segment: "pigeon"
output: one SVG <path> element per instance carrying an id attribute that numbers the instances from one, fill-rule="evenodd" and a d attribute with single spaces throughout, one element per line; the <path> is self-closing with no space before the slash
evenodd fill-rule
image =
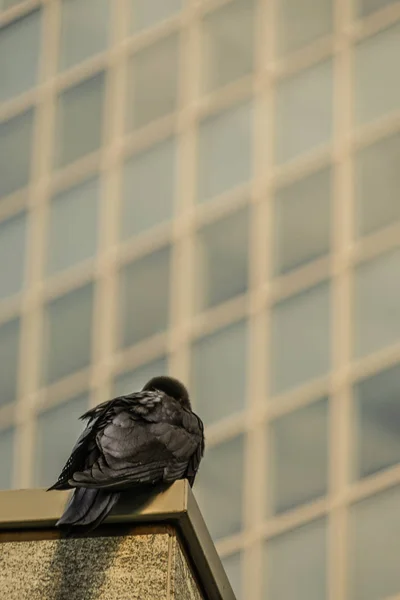
<path id="1" fill-rule="evenodd" d="M 56 525 L 70 533 L 74 531 L 91 531 L 100 525 L 128 489 L 134 495 L 161 485 L 171 485 L 175 480 L 186 479 L 193 485 L 205 448 L 204 429 L 202 421 L 192 410 L 188 392 L 185 386 L 174 377 L 158 376 L 153 378 L 139 391 L 104 402 L 79 417 L 88 423 L 78 439 L 57 481 L 49 490 L 75 490 L 64 513 Z"/>

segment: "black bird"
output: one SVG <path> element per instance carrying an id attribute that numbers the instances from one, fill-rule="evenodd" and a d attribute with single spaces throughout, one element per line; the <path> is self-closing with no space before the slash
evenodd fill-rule
<path id="1" fill-rule="evenodd" d="M 125 490 L 132 489 L 139 493 L 146 488 L 154 489 L 157 484 L 170 484 L 177 480 L 186 478 L 192 487 L 204 450 L 204 432 L 202 420 L 192 411 L 188 393 L 184 385 L 173 377 L 159 376 L 150 380 L 141 391 L 119 397 L 103 403 L 83 414 L 80 418 L 88 421 L 86 428 L 78 439 L 57 481 L 49 490 L 63 490 L 75 488 L 72 498 L 57 526 L 72 530 L 91 531 L 104 520 Z"/>

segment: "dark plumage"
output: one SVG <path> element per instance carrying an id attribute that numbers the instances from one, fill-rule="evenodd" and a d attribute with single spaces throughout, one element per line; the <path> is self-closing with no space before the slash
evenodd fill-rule
<path id="1" fill-rule="evenodd" d="M 169 484 L 177 480 L 186 478 L 192 486 L 204 451 L 204 440 L 203 423 L 192 410 L 187 390 L 177 379 L 161 376 L 152 379 L 145 385 L 142 391 L 119 397 L 101 404 L 85 413 L 81 418 L 88 421 L 57 481 L 49 490 L 63 490 L 75 488 L 71 501 L 57 525 L 70 528 L 78 527 L 81 531 L 94 529 L 104 520 L 125 490 L 132 489 L 139 493 L 146 487 L 154 488 L 156 484 Z"/>

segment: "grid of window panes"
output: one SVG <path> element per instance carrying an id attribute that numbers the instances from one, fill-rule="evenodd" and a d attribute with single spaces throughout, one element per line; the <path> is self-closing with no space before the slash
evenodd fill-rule
<path id="1" fill-rule="evenodd" d="M 208 447 L 195 492 L 239 599 L 376 600 L 400 594 L 398 507 L 400 503 L 400 161 L 400 2 L 389 0 L 0 0 L 0 487 L 46 486 L 54 479 L 79 431 L 78 417 L 88 405 L 141 386 L 154 373 L 169 372 L 189 383 L 197 410 L 206 422 Z"/>

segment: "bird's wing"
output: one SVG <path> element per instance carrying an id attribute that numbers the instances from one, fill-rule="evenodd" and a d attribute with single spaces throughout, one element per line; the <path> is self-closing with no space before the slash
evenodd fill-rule
<path id="1" fill-rule="evenodd" d="M 98 421 L 106 414 L 113 401 L 108 401 L 98 406 L 93 411 L 89 411 L 80 417 L 82 419 L 89 419 L 88 424 L 81 434 L 72 450 L 71 454 L 63 468 L 56 483 L 48 489 L 50 490 L 57 489 L 59 490 L 71 488 L 68 482 L 74 472 L 84 469 L 87 462 L 94 462 L 98 455 L 98 450 L 96 442 L 96 438 Z"/>
<path id="2" fill-rule="evenodd" d="M 189 468 L 191 473 L 197 469 L 202 454 L 203 434 L 201 420 L 193 413 L 183 408 L 178 401 L 160 392 L 145 391 L 116 399 L 108 411 L 98 422 L 96 440 L 99 451 L 98 458 L 84 470 L 74 473 L 70 481 L 71 485 L 88 487 L 122 489 L 133 485 L 162 482 L 171 482 L 185 476 Z M 94 419 L 96 415 L 95 409 L 87 416 Z"/>

